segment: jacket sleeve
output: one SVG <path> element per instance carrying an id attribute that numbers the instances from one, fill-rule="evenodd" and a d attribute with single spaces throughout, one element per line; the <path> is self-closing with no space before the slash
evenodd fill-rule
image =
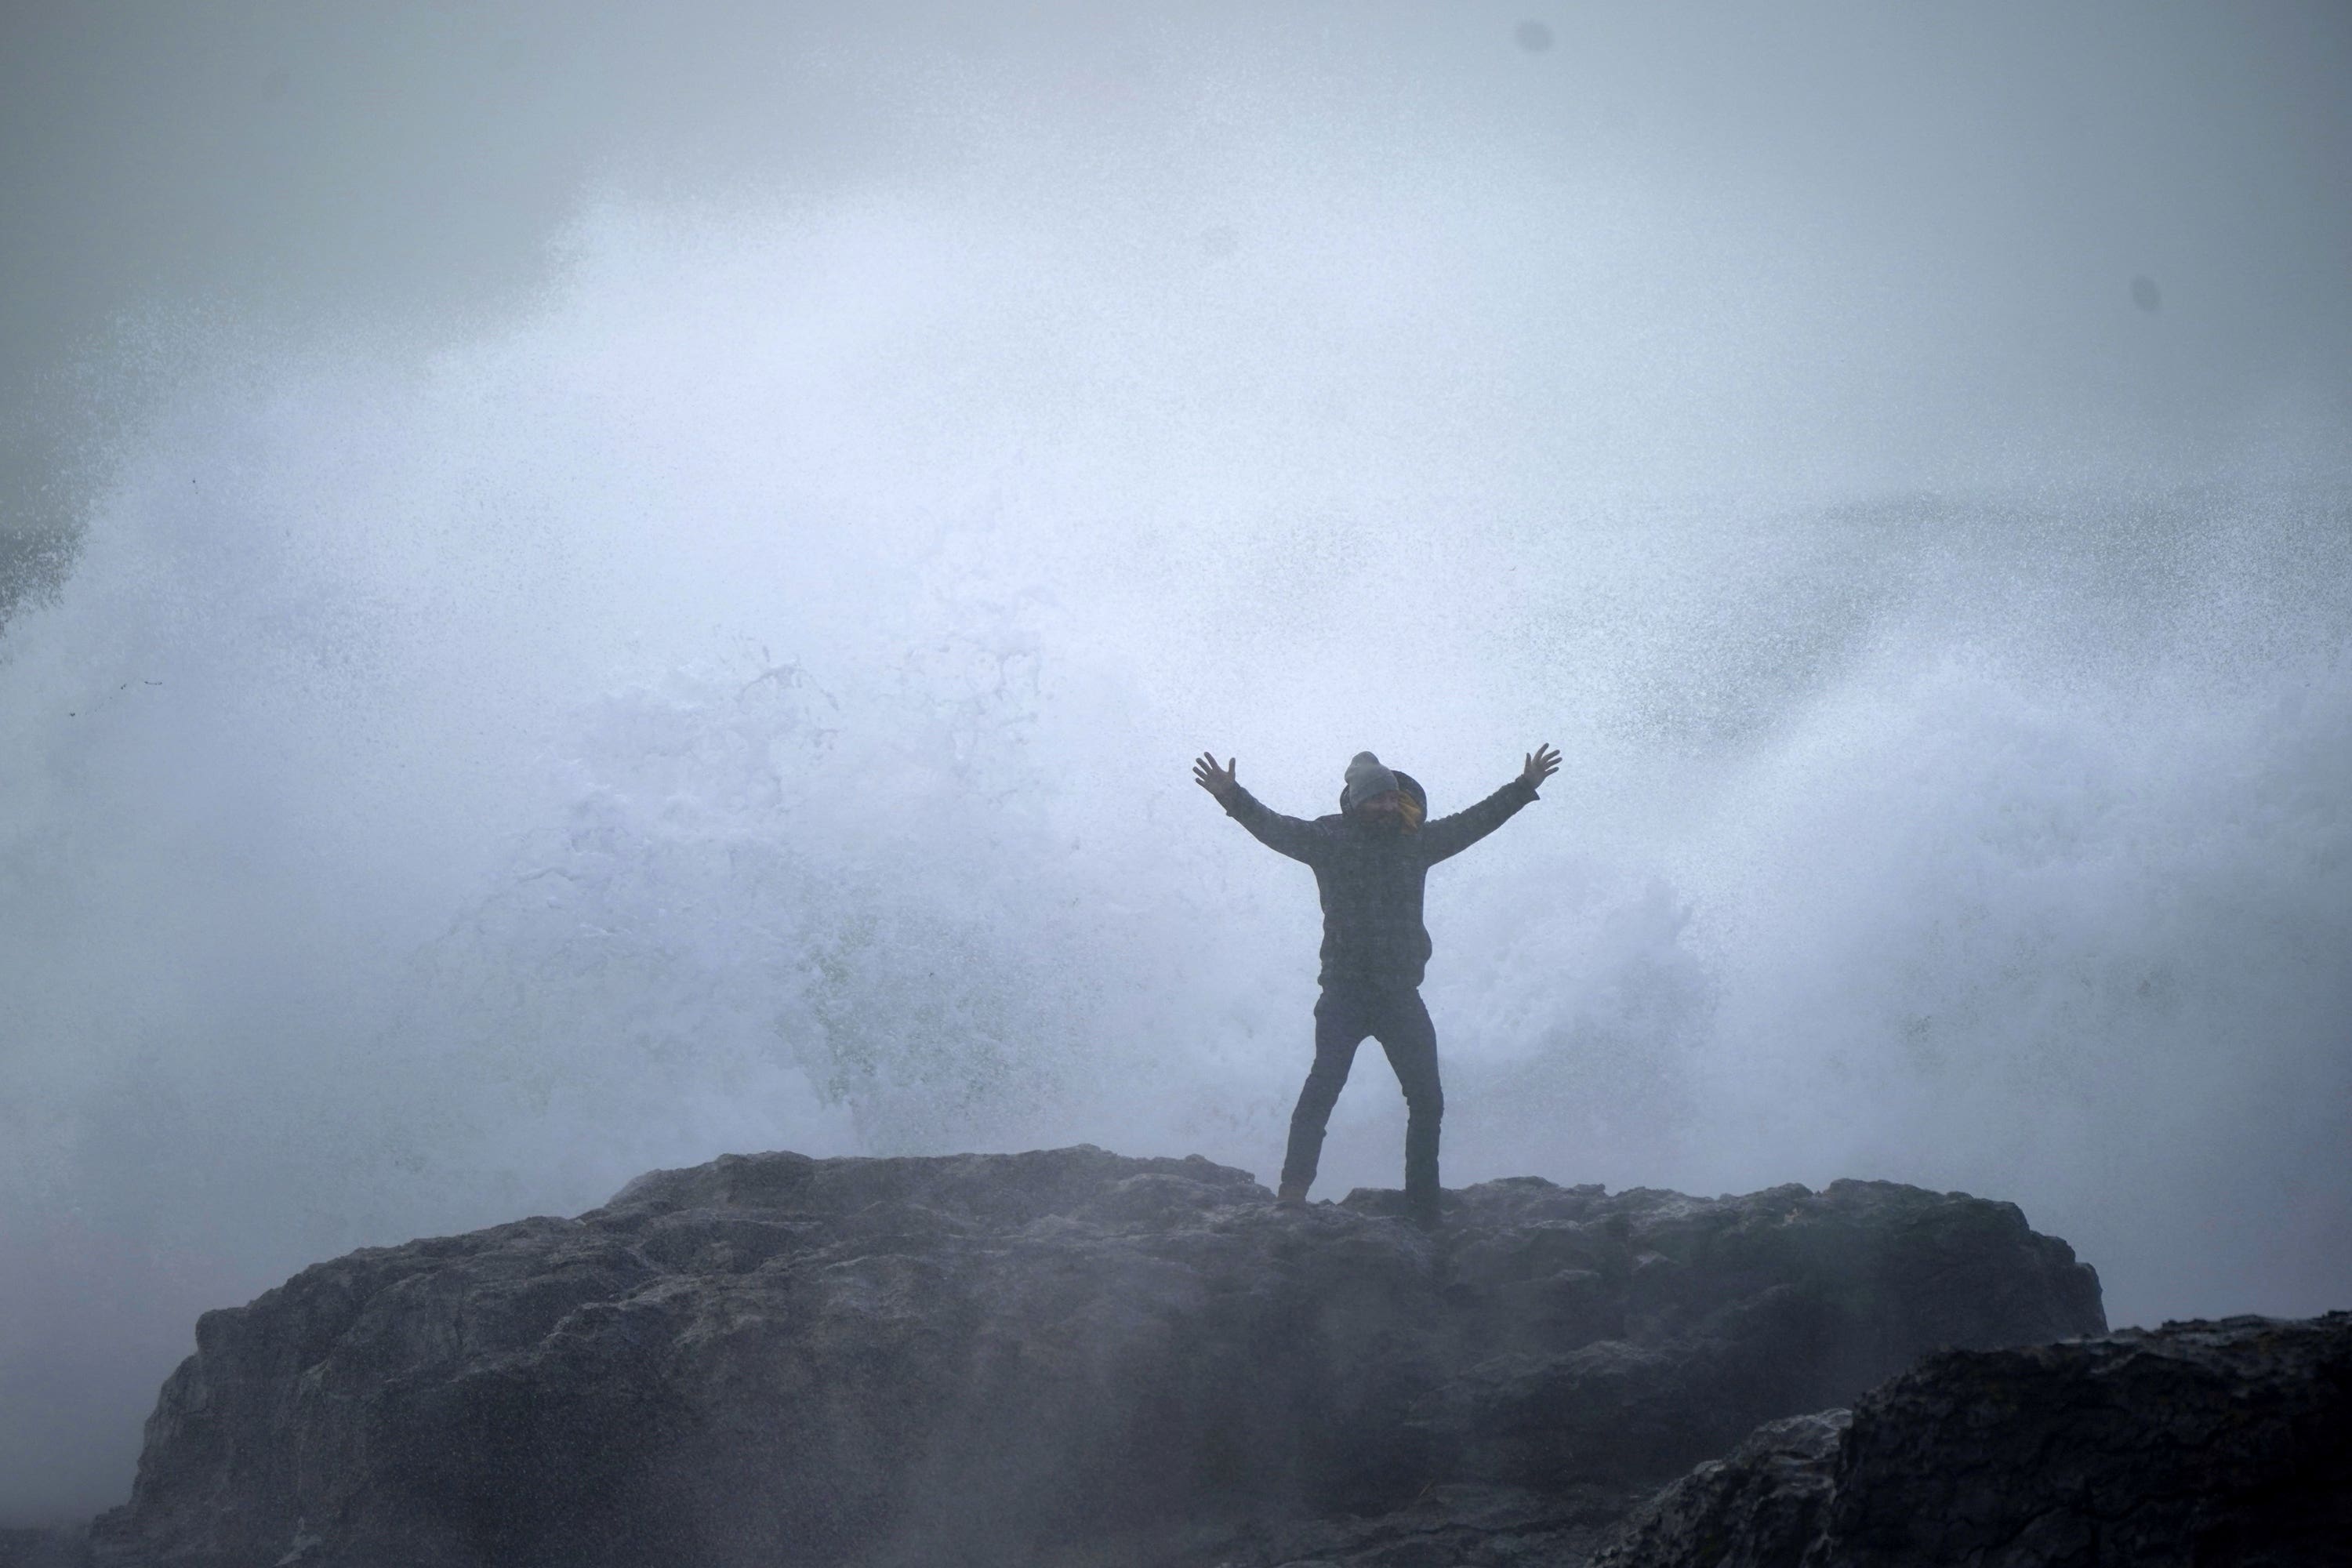
<path id="1" fill-rule="evenodd" d="M 1237 784 L 1221 802 L 1226 811 L 1259 841 L 1279 853 L 1312 866 L 1319 858 L 1325 835 L 1310 822 L 1276 813 L 1256 800 L 1246 789 Z"/>
<path id="2" fill-rule="evenodd" d="M 1517 777 L 1486 798 L 1460 812 L 1427 823 L 1420 831 L 1424 858 L 1432 864 L 1456 855 L 1495 830 L 1524 806 L 1538 797 L 1534 786 Z"/>

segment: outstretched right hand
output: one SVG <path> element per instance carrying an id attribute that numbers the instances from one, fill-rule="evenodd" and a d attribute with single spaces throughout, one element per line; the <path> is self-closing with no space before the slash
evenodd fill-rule
<path id="1" fill-rule="evenodd" d="M 1233 790 L 1238 788 L 1234 768 L 1236 759 L 1230 758 L 1223 768 L 1219 767 L 1213 753 L 1204 753 L 1193 763 L 1193 775 L 1196 782 L 1222 803 Z"/>

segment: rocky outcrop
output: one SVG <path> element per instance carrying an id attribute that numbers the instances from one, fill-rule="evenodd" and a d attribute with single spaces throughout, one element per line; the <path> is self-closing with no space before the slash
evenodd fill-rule
<path id="1" fill-rule="evenodd" d="M 1822 1531 L 1823 1511 L 1832 1493 L 1834 1468 L 1852 1420 L 1849 1411 L 1841 1409 L 1784 1418 L 1760 1426 L 1722 1459 L 1707 1461 L 1654 1495 L 1633 1515 L 1594 1563 L 1593 1568 L 1662 1568 L 1668 1564 L 1706 1568 L 1799 1568 L 1805 1552 Z"/>
<path id="2" fill-rule="evenodd" d="M 2018 1344 L 2103 1329 L 2095 1276 L 2008 1205 L 1870 1182 L 1712 1199 L 1507 1180 L 1453 1193 L 1435 1235 L 1404 1223 L 1392 1193 L 1285 1211 L 1247 1173 L 1194 1160 L 1135 1160 L 1082 1148 L 1016 1155 L 824 1160 L 769 1153 L 641 1177 L 598 1211 L 357 1253 L 311 1268 L 242 1309 L 208 1313 L 151 1419 L 132 1501 L 93 1527 L 97 1561 L 148 1568 L 346 1565 L 920 1563 L 1216 1563 L 1575 1561 L 1649 1488 L 1732 1446 L 1757 1423 L 1849 1400 L 1935 1347 Z"/>
<path id="3" fill-rule="evenodd" d="M 78 1527 L 48 1529 L 32 1528 L 0 1528 L 0 1568 L 81 1568 L 87 1561 L 88 1544 L 85 1531 Z"/>
<path id="4" fill-rule="evenodd" d="M 1990 1568 L 2287 1568 L 2352 1562 L 2352 1312 L 2298 1321 L 2241 1317 L 2000 1352 L 1941 1353 L 1869 1394 L 1853 1411 L 1777 1423 L 1755 1433 L 1725 1460 L 1703 1466 L 1640 1509 L 1599 1568 L 1907 1568 L 1945 1563 Z"/>

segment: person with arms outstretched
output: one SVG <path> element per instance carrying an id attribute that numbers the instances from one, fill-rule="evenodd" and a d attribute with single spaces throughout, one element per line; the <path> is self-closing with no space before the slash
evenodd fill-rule
<path id="1" fill-rule="evenodd" d="M 1234 758 L 1222 767 L 1206 752 L 1192 765 L 1196 782 L 1259 841 L 1314 870 L 1324 917 L 1314 1062 L 1294 1111 L 1278 1195 L 1285 1205 L 1302 1205 L 1316 1173 L 1328 1121 L 1363 1038 L 1380 1039 L 1408 1101 L 1404 1184 L 1410 1211 L 1425 1224 L 1437 1220 L 1440 1199 L 1438 1149 L 1443 1104 L 1433 1026 L 1418 991 L 1433 946 L 1422 917 L 1427 868 L 1467 848 L 1538 797 L 1538 787 L 1559 767 L 1559 752 L 1540 744 L 1515 779 L 1471 808 L 1427 822 L 1425 791 L 1408 774 L 1391 770 L 1370 752 L 1358 752 L 1346 768 L 1339 813 L 1307 821 L 1274 813 L 1236 783 Z"/>

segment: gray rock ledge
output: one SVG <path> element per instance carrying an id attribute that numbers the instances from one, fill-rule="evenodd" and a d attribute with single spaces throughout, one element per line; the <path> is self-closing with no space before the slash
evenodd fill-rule
<path id="1" fill-rule="evenodd" d="M 1391 1192 L 1285 1212 L 1247 1173 L 1197 1159 L 1129 1159 L 1083 1147 L 1010 1155 L 816 1160 L 787 1152 L 733 1157 L 637 1179 L 599 1210 L 356 1253 L 308 1269 L 244 1308 L 207 1313 L 150 1420 L 132 1500 L 93 1524 L 93 1560 L 127 1568 L 709 1568 L 798 1563 L 1576 1563 L 1647 1490 L 1737 1444 L 1757 1424 L 1848 1402 L 1937 1347 L 1994 1348 L 2102 1331 L 2096 1276 L 2008 1204 L 1863 1181 L 1710 1199 L 1512 1178 L 1451 1193 L 1438 1234 L 1404 1224 Z"/>

